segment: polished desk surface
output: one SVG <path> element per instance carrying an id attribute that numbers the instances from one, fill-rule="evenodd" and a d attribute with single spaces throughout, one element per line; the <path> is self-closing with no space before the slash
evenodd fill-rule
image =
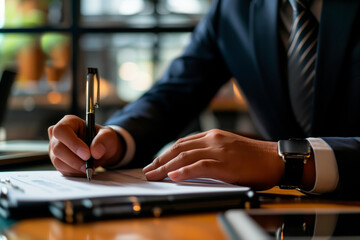
<path id="1" fill-rule="evenodd" d="M 106 239 L 143 240 L 156 239 L 156 240 L 167 239 L 227 239 L 225 234 L 219 223 L 217 216 L 219 212 L 211 212 L 207 213 L 202 213 L 165 216 L 158 218 L 141 218 L 125 219 L 102 221 L 76 225 L 64 224 L 53 218 L 39 218 L 23 220 L 15 223 L 6 229 L 3 233 L 3 239 L 50 239 L 54 240 L 61 239 L 87 239 Z M 326 209 L 349 210 L 360 210 L 360 202 L 345 202 L 302 199 L 303 194 L 293 190 L 280 190 L 277 187 L 261 193 L 269 195 L 261 204 L 260 208 L 269 209 Z"/>

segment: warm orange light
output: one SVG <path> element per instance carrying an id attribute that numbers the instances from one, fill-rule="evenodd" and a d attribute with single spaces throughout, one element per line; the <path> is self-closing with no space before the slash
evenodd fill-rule
<path id="1" fill-rule="evenodd" d="M 133 209 L 135 212 L 139 212 L 141 210 L 141 206 L 139 204 L 135 204 L 133 205 Z"/>
<path id="2" fill-rule="evenodd" d="M 234 94 L 235 94 L 235 98 L 240 102 L 244 102 L 244 100 L 239 88 L 237 85 L 237 84 L 234 79 L 232 82 Z"/>
<path id="3" fill-rule="evenodd" d="M 113 88 L 113 87 L 109 81 L 105 79 L 100 77 L 100 99 L 103 99 L 110 95 Z M 97 92 L 97 84 L 94 84 L 94 89 L 95 95 Z M 100 104 L 101 106 L 101 103 Z"/>
<path id="4" fill-rule="evenodd" d="M 61 103 L 62 99 L 62 95 L 60 93 L 53 91 L 52 91 L 48 93 L 47 97 L 48 101 L 52 104 L 57 104 Z"/>

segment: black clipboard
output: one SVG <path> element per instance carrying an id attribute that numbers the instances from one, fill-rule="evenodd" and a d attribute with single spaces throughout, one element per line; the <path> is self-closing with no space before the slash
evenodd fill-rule
<path id="1" fill-rule="evenodd" d="M 242 192 L 230 192 L 218 194 L 191 194 L 164 196 L 142 196 L 89 198 L 81 199 L 44 202 L 18 202 L 14 203 L 7 198 L 2 191 L 0 201 L 0 216 L 9 219 L 18 219 L 53 216 L 63 222 L 70 223 L 79 223 L 103 220 L 140 217 L 160 217 L 165 215 L 195 213 L 217 211 L 223 211 L 235 208 L 242 209 L 259 208 L 259 199 L 257 194 L 253 190 Z"/>
<path id="2" fill-rule="evenodd" d="M 33 218 L 46 217 L 51 216 L 51 214 L 49 210 L 49 203 L 51 202 L 19 202 L 15 204 L 10 201 L 5 197 L 3 193 L 1 193 L 0 202 L 0 217 L 8 219 L 13 219 L 17 220 L 29 218 Z"/>
<path id="3" fill-rule="evenodd" d="M 131 170 L 118 170 L 96 175 L 94 181 L 89 182 L 83 178 L 75 178 L 62 176 L 58 171 L 30 171 L 4 172 L 0 173 L 0 215 L 7 218 L 39 217 L 52 215 L 64 222 L 73 223 L 128 217 L 147 216 L 159 217 L 163 215 L 196 212 L 225 210 L 231 208 L 253 208 L 259 206 L 257 194 L 249 188 L 240 187 L 214 180 L 198 179 L 177 183 L 166 180 L 158 182 L 147 182 L 140 168 Z"/>
<path id="4" fill-rule="evenodd" d="M 218 194 L 192 194 L 165 196 L 143 196 L 99 198 L 50 202 L 49 209 L 53 216 L 62 221 L 68 223 L 80 223 L 101 220 L 136 217 L 160 217 L 166 215 L 213 211 L 223 211 L 232 208 L 239 208 L 246 209 L 259 207 L 259 203 L 257 195 L 252 190 L 244 192 L 230 192 Z"/>

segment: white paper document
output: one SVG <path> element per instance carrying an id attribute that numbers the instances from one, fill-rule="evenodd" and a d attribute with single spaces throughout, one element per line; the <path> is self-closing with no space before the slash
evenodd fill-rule
<path id="1" fill-rule="evenodd" d="M 45 201 L 68 200 L 87 198 L 103 197 L 118 196 L 161 196 L 183 194 L 218 193 L 233 192 L 241 192 L 249 190 L 249 188 L 234 185 L 210 179 L 195 179 L 176 183 L 167 179 L 157 182 L 147 181 L 140 168 L 131 170 L 122 170 L 102 172 L 94 175 L 92 181 L 88 182 L 85 177 L 66 177 L 57 171 L 29 171 L 7 172 L 0 172 L 0 183 L 2 195 L 7 195 L 11 202 L 38 201 Z"/>

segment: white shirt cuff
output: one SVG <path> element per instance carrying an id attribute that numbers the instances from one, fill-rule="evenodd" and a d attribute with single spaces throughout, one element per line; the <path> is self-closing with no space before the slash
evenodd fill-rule
<path id="1" fill-rule="evenodd" d="M 135 151 L 136 147 L 135 142 L 133 138 L 129 132 L 123 128 L 115 125 L 110 125 L 107 127 L 111 127 L 113 129 L 123 137 L 125 141 L 126 145 L 126 151 L 123 158 L 119 160 L 119 162 L 112 166 L 106 168 L 112 169 L 117 168 L 118 168 L 127 164 L 132 160 L 135 154 Z"/>
<path id="2" fill-rule="evenodd" d="M 338 184 L 339 178 L 338 169 L 336 159 L 334 153 L 332 149 L 323 139 L 319 138 L 307 138 L 312 147 L 314 153 L 315 167 L 316 175 L 315 184 L 313 188 L 309 193 L 326 193 L 331 192 L 335 190 Z"/>

